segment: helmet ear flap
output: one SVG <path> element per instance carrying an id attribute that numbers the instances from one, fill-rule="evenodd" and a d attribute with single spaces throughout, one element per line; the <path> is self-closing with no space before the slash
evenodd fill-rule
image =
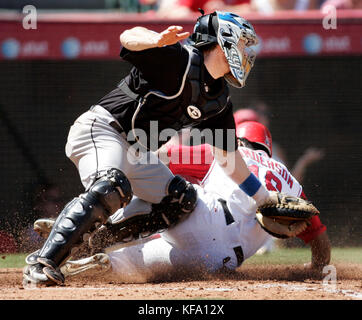
<path id="1" fill-rule="evenodd" d="M 217 43 L 217 36 L 216 38 L 217 29 L 215 29 L 215 23 L 217 26 L 217 19 L 216 12 L 209 14 L 200 16 L 197 20 L 197 22 L 194 28 L 194 33 L 190 36 L 190 40 L 194 43 L 192 45 L 198 48 L 207 46 L 213 43 Z"/>
<path id="2" fill-rule="evenodd" d="M 218 23 L 217 14 L 218 13 L 214 12 L 209 15 L 209 25 L 208 27 L 209 31 L 209 35 L 216 37 L 217 37 Z"/>
<path id="3" fill-rule="evenodd" d="M 206 35 L 210 35 L 210 31 L 212 31 L 212 22 L 211 15 L 204 15 L 200 17 L 198 19 L 200 23 L 200 28 L 199 32 Z"/>

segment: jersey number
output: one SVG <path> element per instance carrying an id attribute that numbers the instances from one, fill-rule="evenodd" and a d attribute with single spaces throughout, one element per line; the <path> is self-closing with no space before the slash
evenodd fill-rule
<path id="1" fill-rule="evenodd" d="M 272 171 L 268 170 L 266 173 L 265 177 L 266 187 L 269 191 L 277 191 L 281 192 L 282 188 L 282 184 L 279 178 L 274 175 Z M 257 177 L 259 178 L 259 167 L 256 165 L 252 165 L 248 167 L 251 172 Z"/>

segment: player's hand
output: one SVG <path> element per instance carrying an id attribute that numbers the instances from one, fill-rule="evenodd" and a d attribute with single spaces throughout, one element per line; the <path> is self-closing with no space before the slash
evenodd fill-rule
<path id="1" fill-rule="evenodd" d="M 179 26 L 171 26 L 159 34 L 159 38 L 157 42 L 157 46 L 160 47 L 167 45 L 172 45 L 176 43 L 189 37 L 190 33 L 188 32 L 181 32 L 183 31 L 183 27 Z"/>

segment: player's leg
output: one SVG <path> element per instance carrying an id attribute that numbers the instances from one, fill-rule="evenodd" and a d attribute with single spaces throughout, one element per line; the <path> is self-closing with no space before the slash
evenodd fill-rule
<path id="1" fill-rule="evenodd" d="M 142 236 L 149 235 L 178 223 L 180 219 L 186 216 L 192 211 L 196 204 L 197 197 L 196 192 L 192 185 L 179 176 L 174 176 L 170 170 L 151 152 L 137 153 L 135 149 L 129 145 L 123 136 L 110 132 L 107 140 L 116 142 L 112 144 L 104 143 L 103 138 L 106 128 L 100 122 L 94 125 L 93 138 L 101 152 L 98 152 L 98 172 L 103 168 L 112 167 L 121 168 L 129 180 L 131 184 L 134 196 L 132 203 L 118 213 L 117 224 L 122 224 L 117 227 L 117 231 L 122 227 L 122 234 L 117 232 L 119 242 L 124 238 L 133 239 Z M 93 170 L 89 171 L 89 166 L 82 166 L 82 162 L 89 163 L 88 159 L 82 154 L 83 148 L 81 144 L 81 148 L 76 148 L 72 147 L 73 152 L 71 158 L 75 164 L 79 164 L 79 170 L 81 178 L 84 184 L 90 183 Z M 79 153 L 77 149 L 80 149 L 81 160 L 77 159 Z M 102 140 L 98 143 L 98 134 L 100 134 Z M 114 223 L 107 223 L 110 227 Z M 106 119 L 108 115 L 102 114 Z M 105 110 L 100 109 L 100 113 Z"/>
<path id="2" fill-rule="evenodd" d="M 87 153 L 82 140 L 84 136 L 82 129 L 74 128 L 75 134 L 75 139 L 68 139 L 67 152 L 69 156 L 78 168 L 82 182 L 87 188 L 97 176 L 102 175 L 102 170 L 109 168 L 117 168 L 124 172 L 131 184 L 135 199 L 139 198 L 134 202 L 121 213 L 123 220 L 127 220 L 134 216 L 138 216 L 149 213 L 153 208 L 149 203 L 156 204 L 162 203 L 162 207 L 168 202 L 179 203 L 174 205 L 180 214 L 191 212 L 195 206 L 196 198 L 196 192 L 191 184 L 186 182 L 183 178 L 173 175 L 169 168 L 162 163 L 155 154 L 151 152 L 141 153 L 136 154 L 134 148 L 130 146 L 126 139 L 107 124 L 113 119 L 109 113 L 102 108 L 95 113 L 98 115 L 97 122 L 92 122 L 92 119 L 88 119 L 88 125 L 85 129 L 89 131 L 88 127 L 92 124 L 92 141 L 94 146 Z M 171 224 L 173 223 L 174 217 L 169 217 Z"/>
<path id="3" fill-rule="evenodd" d="M 117 280 L 128 283 L 141 282 L 145 282 L 153 280 L 162 275 L 172 272 L 173 268 L 169 258 L 172 246 L 161 238 L 153 239 L 144 243 L 128 246 L 108 253 L 111 262 L 112 272 L 116 276 Z"/>
<path id="4" fill-rule="evenodd" d="M 199 188 L 200 197 L 197 206 L 187 219 L 179 223 L 173 227 L 155 236 L 121 245 L 117 244 L 104 250 L 108 256 L 112 266 L 113 275 L 121 282 L 142 282 L 160 280 L 168 280 L 183 279 L 183 277 L 197 277 L 227 268 L 232 270 L 236 268 L 238 264 L 233 247 L 238 245 L 240 229 L 237 224 L 227 225 L 224 213 L 219 202 L 212 197 L 206 197 Z M 100 267 L 97 262 L 92 257 L 84 259 L 68 262 L 62 268 L 68 270 L 73 274 L 92 268 L 104 269 L 103 263 Z M 94 258 L 99 257 L 95 254 Z"/>
<path id="5" fill-rule="evenodd" d="M 146 164 L 135 161 L 129 161 L 128 144 L 122 136 L 108 124 L 112 119 L 111 115 L 88 112 L 77 119 L 70 132 L 66 148 L 67 154 L 78 168 L 82 182 L 86 188 L 86 193 L 72 200 L 64 209 L 55 223 L 52 231 L 39 253 L 29 256 L 27 261 L 29 265 L 24 274 L 25 283 L 30 282 L 47 282 L 44 278 L 44 272 L 49 279 L 56 283 L 64 282 L 59 267 L 90 231 L 94 230 L 97 224 L 104 224 L 108 217 L 127 204 L 132 196 L 132 181 L 134 176 L 137 192 L 142 192 L 140 173 L 141 171 L 147 179 L 154 179 L 158 184 L 152 182 L 145 190 L 147 201 L 160 201 L 163 197 L 167 197 L 177 202 L 177 213 L 172 217 L 177 219 L 181 216 L 189 213 L 196 200 L 192 195 L 192 188 L 183 181 L 179 181 L 162 163 Z M 148 231 L 150 217 L 147 213 L 143 215 L 146 219 L 141 219 L 139 213 L 134 221 L 131 215 L 127 217 L 128 225 L 137 225 L 131 229 L 132 234 L 147 232 L 152 233 L 170 224 L 161 213 L 152 217 L 159 218 L 156 222 L 152 220 L 152 228 Z M 113 195 L 110 200 L 109 195 Z M 190 196 L 185 197 L 186 193 Z M 186 189 L 191 192 L 185 192 Z"/>
<path id="6" fill-rule="evenodd" d="M 92 243 L 94 247 L 100 247 L 99 243 L 105 242 L 103 239 L 109 239 L 114 242 L 127 242 L 141 237 L 145 237 L 160 231 L 171 227 L 188 217 L 195 207 L 197 202 L 197 194 L 193 185 L 176 175 L 170 182 L 167 188 L 167 196 L 163 198 L 161 202 L 152 204 L 135 197 L 127 207 L 117 212 L 116 217 L 108 220 L 103 230 L 95 235 L 92 239 Z"/>
<path id="7" fill-rule="evenodd" d="M 115 163 L 115 167 L 112 168 L 114 156 L 109 153 L 108 158 L 104 151 L 104 147 L 110 148 L 122 155 L 123 147 L 117 136 L 117 132 L 107 124 L 107 120 L 91 112 L 86 112 L 73 124 L 68 137 L 67 154 L 77 166 L 82 177 L 82 181 L 86 188 L 85 192 L 68 203 L 57 218 L 47 240 L 39 251 L 27 257 L 26 261 L 28 265 L 24 272 L 24 284 L 30 283 L 41 284 L 64 283 L 64 278 L 59 268 L 72 253 L 98 226 L 104 224 L 109 217 L 119 209 L 127 205 L 133 196 L 130 182 L 122 170 L 122 162 Z"/>
<path id="8" fill-rule="evenodd" d="M 62 211 L 55 222 L 53 228 L 43 246 L 39 251 L 27 257 L 26 261 L 28 265 L 24 273 L 24 284 L 33 283 L 35 284 L 40 283 L 46 284 L 59 283 L 64 283 L 64 278 L 59 268 L 62 264 L 89 235 L 96 230 L 97 226 L 105 223 L 109 216 L 121 207 L 125 206 L 130 200 L 132 196 L 131 186 L 123 173 L 117 169 L 109 169 L 107 175 L 96 181 L 92 187 L 86 192 L 68 203 Z"/>
<path id="9" fill-rule="evenodd" d="M 141 236 L 143 238 L 161 230 L 171 227 L 188 215 L 187 213 L 192 211 L 188 204 L 196 202 L 197 197 L 194 193 L 194 189 L 191 190 L 187 189 L 182 199 L 184 203 L 179 201 L 171 203 L 167 200 L 158 204 L 151 204 L 135 197 L 133 199 L 125 209 L 119 210 L 108 219 L 106 223 L 93 234 L 91 236 L 89 240 L 91 248 L 90 254 L 100 252 L 105 248 L 119 242 L 128 242 L 136 239 Z M 34 222 L 34 229 L 42 238 L 47 238 L 54 225 L 55 221 L 51 219 L 40 219 Z M 185 210 L 181 216 L 178 211 Z M 83 250 L 81 254 L 83 257 L 84 253 Z M 176 181 L 184 181 L 180 179 Z"/>
<path id="10" fill-rule="evenodd" d="M 205 194 L 201 188 L 196 187 L 199 196 L 196 208 L 188 217 L 160 234 L 161 239 L 153 240 L 146 243 L 113 251 L 109 253 L 112 263 L 112 269 L 122 281 L 151 280 L 167 280 L 166 277 L 174 278 L 181 276 L 201 275 L 218 271 L 223 268 L 234 270 L 238 264 L 237 258 L 233 249 L 236 245 L 234 241 L 238 241 L 240 230 L 237 224 L 227 225 L 224 212 L 219 202 L 213 197 Z M 116 227 L 123 224 L 113 226 L 114 235 L 117 239 L 117 231 Z M 113 247 L 105 249 L 107 253 Z M 118 229 L 121 235 L 123 233 Z"/>
<path id="11" fill-rule="evenodd" d="M 179 279 L 183 277 L 195 277 L 218 271 L 223 268 L 233 269 L 237 268 L 237 259 L 233 249 L 234 243 L 229 239 L 238 239 L 239 229 L 236 224 L 232 227 L 226 224 L 224 213 L 220 204 L 214 197 L 204 195 L 202 189 L 198 188 L 199 199 L 196 207 L 188 218 L 161 233 L 159 238 L 132 246 L 128 246 L 108 253 L 110 258 L 113 272 L 119 280 L 127 282 L 140 282 Z"/>

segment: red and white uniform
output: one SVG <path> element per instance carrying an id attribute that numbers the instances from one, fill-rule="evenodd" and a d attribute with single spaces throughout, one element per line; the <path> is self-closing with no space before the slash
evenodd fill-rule
<path id="1" fill-rule="evenodd" d="M 255 201 L 244 193 L 223 171 L 213 159 L 208 146 L 187 147 L 179 146 L 174 146 L 169 150 L 171 158 L 170 168 L 174 174 L 179 174 L 193 180 L 199 197 L 196 208 L 186 220 L 167 230 L 148 242 L 122 248 L 109 254 L 113 270 L 121 281 L 128 282 L 152 280 L 167 274 L 199 270 L 213 272 L 223 267 L 234 269 L 238 267 L 237 257 L 235 253 L 235 247 L 241 247 L 244 255 L 244 260 L 252 256 L 271 236 L 260 227 L 255 218 L 256 206 Z M 302 187 L 289 172 L 284 165 L 270 158 L 262 151 L 253 151 L 242 146 L 239 150 L 250 169 L 269 190 L 277 190 L 295 196 L 302 196 Z M 312 224 L 300 237 L 307 242 L 326 230 L 318 218 L 312 219 Z M 224 210 L 218 199 L 225 200 L 234 222 L 227 224 Z M 190 152 L 191 157 L 185 156 L 185 152 Z M 182 163 L 182 159 L 187 159 L 187 163 Z"/>
<path id="2" fill-rule="evenodd" d="M 174 174 L 181 175 L 189 179 L 190 182 L 201 184 L 206 190 L 217 193 L 227 189 L 222 187 L 224 183 L 235 187 L 235 184 L 229 179 L 225 175 L 213 159 L 211 152 L 211 147 L 208 145 L 201 145 L 192 147 L 175 145 L 168 148 L 168 155 L 171 160 L 169 167 Z M 253 151 L 247 148 L 239 147 L 244 160 L 251 171 L 258 177 L 260 181 L 268 190 L 272 190 L 307 199 L 300 184 L 299 184 L 282 163 L 271 158 L 265 153 L 261 151 Z M 305 231 L 297 236 L 301 239 L 307 244 L 321 234 L 326 231 L 326 226 L 321 223 L 319 216 L 316 216 L 311 219 L 311 224 Z M 191 162 L 183 163 L 182 158 L 182 154 L 190 154 Z M 236 187 L 234 191 L 240 194 Z M 261 158 L 258 154 L 262 154 Z M 213 169 L 215 165 L 217 169 Z"/>

